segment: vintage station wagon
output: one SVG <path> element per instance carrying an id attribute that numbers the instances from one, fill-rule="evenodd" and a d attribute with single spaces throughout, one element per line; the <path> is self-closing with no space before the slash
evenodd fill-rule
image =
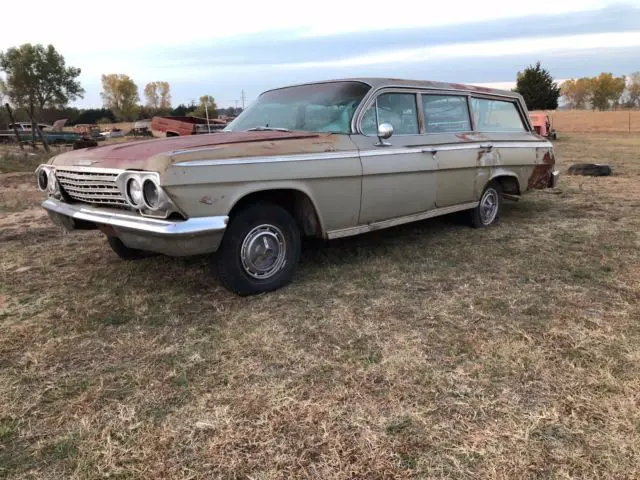
<path id="1" fill-rule="evenodd" d="M 114 144 L 72 151 L 55 156 L 36 170 L 38 188 L 50 195 L 42 204 L 54 222 L 69 229 L 99 229 L 106 234 L 109 245 L 122 259 L 135 259 L 153 252 L 176 256 L 211 254 L 211 262 L 225 287 L 241 295 L 271 291 L 291 281 L 300 254 L 301 236 L 334 239 L 468 209 L 470 222 L 475 227 L 487 227 L 498 220 L 503 199 L 516 200 L 528 190 L 554 187 L 558 177 L 552 144 L 533 131 L 523 99 L 516 93 L 458 84 L 394 79 L 364 78 L 309 83 L 266 91 L 220 133 Z"/>

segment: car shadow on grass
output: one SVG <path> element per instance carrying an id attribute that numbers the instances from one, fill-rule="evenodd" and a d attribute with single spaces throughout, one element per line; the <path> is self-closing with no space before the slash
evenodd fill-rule
<path id="1" fill-rule="evenodd" d="M 416 251 L 423 252 L 431 247 L 448 248 L 457 244 L 463 246 L 482 231 L 473 229 L 469 222 L 469 212 L 460 212 L 355 236 L 330 241 L 315 239 L 304 239 L 300 264 L 294 283 L 304 288 L 305 281 L 320 276 L 334 276 L 337 282 L 360 271 L 374 260 L 382 258 L 402 259 Z M 204 255 L 185 257 L 168 257 L 160 255 L 132 262 L 120 262 L 104 243 L 105 252 L 98 255 L 108 258 L 108 264 L 104 266 L 104 259 L 98 263 L 103 265 L 88 273 L 91 283 L 99 287 L 110 290 L 114 297 L 128 296 L 134 290 L 138 296 L 157 296 L 159 288 L 167 295 L 183 299 L 206 297 L 217 300 L 237 298 L 222 287 L 211 268 L 208 256 Z M 506 224 L 510 227 L 515 223 L 532 221 L 545 213 L 545 208 L 531 208 L 525 203 L 506 202 L 502 213 L 501 224 Z M 115 325 L 126 322 L 115 310 L 113 315 L 105 317 L 105 323 Z"/>

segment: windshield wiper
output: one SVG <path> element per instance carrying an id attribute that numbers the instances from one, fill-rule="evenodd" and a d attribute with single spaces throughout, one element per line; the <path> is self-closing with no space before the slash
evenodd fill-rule
<path id="1" fill-rule="evenodd" d="M 252 128 L 246 130 L 247 132 L 252 131 L 276 131 L 285 132 L 289 132 L 292 130 L 285 128 L 273 127 L 263 126 L 260 126 Z"/>

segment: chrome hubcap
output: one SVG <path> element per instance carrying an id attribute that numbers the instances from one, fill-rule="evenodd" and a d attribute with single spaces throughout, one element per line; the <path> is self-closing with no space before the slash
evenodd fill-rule
<path id="1" fill-rule="evenodd" d="M 242 265 L 247 274 L 258 279 L 266 279 L 271 277 L 277 273 L 286 264 L 286 243 L 284 235 L 280 229 L 272 225 L 264 224 L 254 228 L 248 233 L 243 242 L 241 248 L 241 257 Z"/>
<path id="2" fill-rule="evenodd" d="M 479 211 L 482 223 L 485 225 L 487 225 L 493 222 L 497 216 L 499 204 L 499 199 L 497 191 L 491 188 L 484 193 L 484 194 L 481 200 L 480 205 Z"/>

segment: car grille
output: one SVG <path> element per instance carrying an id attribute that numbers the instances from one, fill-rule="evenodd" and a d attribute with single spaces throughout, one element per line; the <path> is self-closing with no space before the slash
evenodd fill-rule
<path id="1" fill-rule="evenodd" d="M 84 203 L 106 205 L 121 208 L 129 208 L 129 206 L 119 189 L 116 183 L 116 178 L 120 172 L 119 170 L 84 169 L 80 170 L 70 169 L 62 169 L 58 168 L 56 171 L 56 177 L 64 192 L 72 199 Z"/>

